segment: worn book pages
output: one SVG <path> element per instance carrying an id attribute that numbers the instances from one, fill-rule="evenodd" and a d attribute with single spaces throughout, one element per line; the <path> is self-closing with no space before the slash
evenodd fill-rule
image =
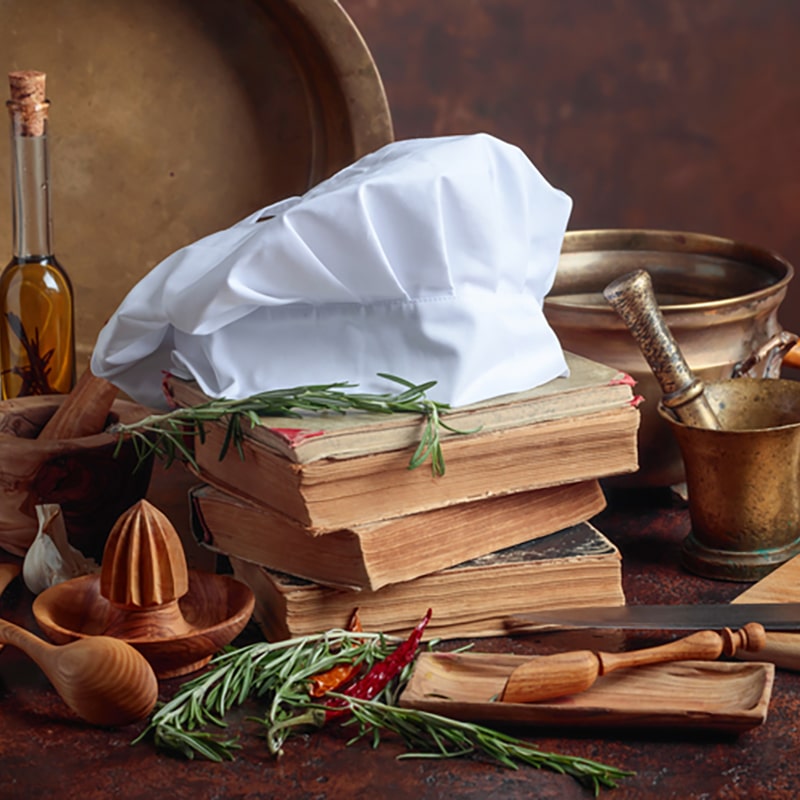
<path id="1" fill-rule="evenodd" d="M 569 377 L 557 378 L 532 390 L 502 396 L 483 402 L 451 409 L 445 416 L 447 424 L 460 431 L 474 431 L 484 434 L 577 415 L 592 414 L 631 405 L 634 399 L 630 378 L 615 369 L 571 353 L 564 353 L 570 372 Z M 421 418 L 418 414 L 349 412 L 345 414 L 319 414 L 300 417 L 262 417 L 262 424 L 250 430 L 251 438 L 265 448 L 291 461 L 304 464 L 320 459 L 347 459 L 370 454 L 417 447 L 422 427 Z M 193 406 L 208 401 L 196 383 L 168 377 L 164 387 L 179 406 Z M 445 440 L 460 436 L 444 429 L 442 436 Z"/>
<path id="2" fill-rule="evenodd" d="M 622 587 L 621 558 L 616 546 L 591 524 L 585 521 L 562 531 L 403 583 L 387 586 L 374 592 L 338 590 L 259 566 L 235 557 L 230 559 L 235 575 L 251 587 L 256 597 L 255 618 L 269 641 L 345 627 L 356 608 L 364 629 L 405 636 L 430 607 L 434 612 L 425 636 L 446 638 L 506 636 L 505 619 L 514 614 L 561 606 L 624 605 L 625 599 Z"/>
<path id="3" fill-rule="evenodd" d="M 203 484 L 190 491 L 192 527 L 198 540 L 209 549 L 330 586 L 342 588 L 376 590 L 388 584 L 402 582 L 551 533 L 594 516 L 606 506 L 605 497 L 597 480 L 587 481 L 492 498 L 345 528 L 319 535 L 283 515 Z"/>
<path id="4" fill-rule="evenodd" d="M 218 458 L 226 430 L 219 424 L 207 425 L 204 443 L 196 443 L 195 454 L 200 480 L 289 516 L 304 526 L 322 532 L 491 497 L 632 472 L 638 467 L 637 434 L 640 413 L 631 404 L 606 411 L 554 420 L 487 433 L 451 438 L 444 444 L 446 475 L 434 476 L 428 463 L 409 470 L 409 461 L 415 448 L 372 454 L 344 460 L 322 459 L 303 465 L 292 463 L 249 438 L 243 443 L 244 457 L 230 451 L 222 461 Z"/>

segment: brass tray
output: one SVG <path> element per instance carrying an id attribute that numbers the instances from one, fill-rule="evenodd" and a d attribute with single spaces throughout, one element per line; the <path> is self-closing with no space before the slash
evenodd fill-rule
<path id="1" fill-rule="evenodd" d="M 548 727 L 708 729 L 730 733 L 739 733 L 765 722 L 774 678 L 774 664 L 748 662 L 684 661 L 620 670 L 600 678 L 588 691 L 554 701 L 526 704 L 496 702 L 492 700 L 501 692 L 512 669 L 530 658 L 517 655 L 469 653 L 422 653 L 418 658 L 411 677 L 400 698 L 400 705 L 467 721 Z"/>
<path id="2" fill-rule="evenodd" d="M 10 69 L 37 69 L 47 72 L 47 94 L 51 102 L 50 127 L 55 251 L 73 279 L 76 294 L 78 355 L 88 357 L 100 329 L 125 294 L 148 270 L 176 249 L 231 224 L 268 203 L 297 194 L 393 138 L 391 119 L 382 83 L 371 56 L 358 30 L 336 0 L 69 0 L 4 0 L 0 5 L 2 81 Z M 8 135 L 0 137 L 0 222 L 0 262 L 12 255 Z"/>

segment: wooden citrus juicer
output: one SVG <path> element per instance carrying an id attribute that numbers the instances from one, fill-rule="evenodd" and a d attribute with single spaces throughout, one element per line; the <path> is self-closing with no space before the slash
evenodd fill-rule
<path id="1" fill-rule="evenodd" d="M 116 637 L 131 644 L 150 662 L 158 678 L 170 678 L 186 674 L 204 666 L 212 656 L 236 637 L 248 622 L 254 606 L 254 596 L 249 587 L 231 576 L 188 570 L 182 543 L 174 527 L 166 516 L 146 500 L 141 500 L 121 515 L 108 537 L 102 558 L 100 574 L 77 577 L 52 586 L 37 596 L 33 604 L 35 619 L 51 640 L 61 642 L 101 635 Z"/>
<path id="2" fill-rule="evenodd" d="M 766 644 L 766 633 L 759 623 L 749 623 L 737 632 L 725 628 L 722 633 L 702 631 L 664 645 L 627 652 L 619 653 L 586 650 L 574 651 L 536 657 L 515 668 L 509 677 L 499 699 L 503 702 L 528 703 L 553 699 L 582 692 L 590 688 L 599 677 L 619 669 L 683 660 L 715 660 L 723 654 L 731 656 L 740 651 L 756 652 Z"/>
<path id="3" fill-rule="evenodd" d="M 132 647 L 121 640 L 105 636 L 81 640 L 62 646 L 50 644 L 24 629 L 0 618 L 0 642 L 19 648 L 37 663 L 64 701 L 79 717 L 92 724 L 100 726 L 123 726 L 147 717 L 157 703 L 158 683 L 152 668 L 145 658 Z M 3 563 L 0 567 L 0 594 L 20 570 L 18 565 Z"/>

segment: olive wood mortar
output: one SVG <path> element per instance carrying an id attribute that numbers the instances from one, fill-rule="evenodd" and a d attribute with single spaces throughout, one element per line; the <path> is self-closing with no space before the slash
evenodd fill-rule
<path id="1" fill-rule="evenodd" d="M 120 399 L 113 400 L 99 433 L 66 438 L 57 432 L 55 439 L 46 429 L 48 422 L 62 406 L 70 402 L 70 396 L 50 395 L 20 398 L 0 402 L 0 547 L 15 555 L 24 556 L 36 536 L 38 528 L 35 506 L 41 503 L 60 504 L 71 544 L 87 556 L 100 560 L 108 533 L 122 512 L 144 496 L 148 488 L 152 467 L 152 458 L 140 464 L 132 444 L 125 441 L 117 454 L 118 437 L 101 430 L 113 422 L 131 423 L 142 418 L 147 412 L 139 404 Z M 77 405 L 85 408 L 89 400 L 81 394 Z"/>

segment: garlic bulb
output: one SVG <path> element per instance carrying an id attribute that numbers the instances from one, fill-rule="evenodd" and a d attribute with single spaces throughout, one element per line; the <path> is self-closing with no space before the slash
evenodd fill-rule
<path id="1" fill-rule="evenodd" d="M 22 573 L 25 584 L 32 593 L 38 594 L 53 585 L 78 576 L 99 572 L 99 566 L 93 559 L 87 558 L 69 543 L 63 517 L 60 506 L 56 504 L 35 505 L 39 524 L 37 535 L 27 551 L 23 562 Z"/>

